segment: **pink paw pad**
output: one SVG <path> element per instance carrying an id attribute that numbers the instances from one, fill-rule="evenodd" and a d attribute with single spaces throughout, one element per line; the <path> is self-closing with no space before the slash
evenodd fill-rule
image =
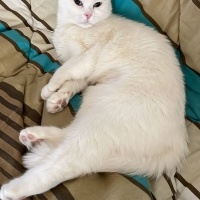
<path id="1" fill-rule="evenodd" d="M 67 104 L 64 100 L 62 103 L 62 107 L 65 107 Z"/>
<path id="2" fill-rule="evenodd" d="M 36 138 L 35 139 L 34 135 L 30 134 L 28 134 L 28 138 L 31 140 L 35 140 Z"/>
<path id="3" fill-rule="evenodd" d="M 26 142 L 27 140 L 26 136 L 22 136 L 21 138 L 23 142 Z"/>
<path id="4" fill-rule="evenodd" d="M 58 104 L 62 106 L 63 107 L 65 107 L 67 105 L 64 99 L 62 102 L 62 100 L 58 100 L 57 103 Z M 55 106 L 54 109 L 58 109 L 59 107 L 60 106 Z"/>
<path id="5" fill-rule="evenodd" d="M 44 140 L 43 139 L 39 139 L 33 143 L 36 144 L 34 145 L 41 144 Z"/>
<path id="6" fill-rule="evenodd" d="M 57 104 L 61 104 L 62 102 L 62 100 L 58 100 L 57 103 Z"/>

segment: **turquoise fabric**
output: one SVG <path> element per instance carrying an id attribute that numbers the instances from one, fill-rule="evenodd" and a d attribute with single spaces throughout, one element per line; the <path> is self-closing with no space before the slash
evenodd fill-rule
<path id="1" fill-rule="evenodd" d="M 139 176 L 135 175 L 133 176 L 129 176 L 134 179 L 140 183 L 142 185 L 148 190 L 150 191 L 150 186 L 146 178 L 142 176 Z"/>
<path id="2" fill-rule="evenodd" d="M 38 52 L 26 37 L 22 34 L 16 30 L 11 30 L 6 28 L 3 23 L 0 22 L 0 35 L 1 35 L 6 38 L 14 44 L 17 49 L 18 47 L 18 51 L 22 52 L 25 57 L 30 61 L 36 62 L 44 71 L 45 72 L 54 72 L 59 66 L 59 64 L 55 61 L 56 62 L 52 62 L 50 58 L 44 53 Z"/>
<path id="3" fill-rule="evenodd" d="M 192 70 L 182 62 L 180 51 L 176 50 L 176 54 L 179 60 L 181 67 L 182 70 L 184 74 L 186 91 L 186 116 L 191 120 L 194 122 L 200 123 L 200 75 L 199 75 Z"/>
<path id="4" fill-rule="evenodd" d="M 113 10 L 114 13 L 125 17 L 142 23 L 152 27 L 154 27 L 152 23 L 145 17 L 141 11 L 141 10 L 136 3 L 135 3 L 131 0 L 112 0 Z"/>
<path id="5" fill-rule="evenodd" d="M 23 51 L 28 58 L 31 59 L 37 56 L 38 55 L 37 51 L 33 48 L 32 48 L 30 43 L 26 38 L 22 36 L 15 30 L 11 30 L 7 31 L 3 33 L 2 34 L 8 38 L 12 40 L 15 39 L 15 43 L 18 47 L 19 49 Z"/>
<path id="6" fill-rule="evenodd" d="M 8 31 L 8 30 L 4 25 L 0 19 L 0 33 L 2 33 L 6 31 Z"/>

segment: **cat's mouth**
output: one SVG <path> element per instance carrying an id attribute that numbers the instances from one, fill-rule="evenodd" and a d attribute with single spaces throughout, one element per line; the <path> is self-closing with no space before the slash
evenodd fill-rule
<path id="1" fill-rule="evenodd" d="M 92 26 L 93 25 L 88 19 L 87 21 L 81 22 L 79 25 L 84 28 L 88 28 Z"/>

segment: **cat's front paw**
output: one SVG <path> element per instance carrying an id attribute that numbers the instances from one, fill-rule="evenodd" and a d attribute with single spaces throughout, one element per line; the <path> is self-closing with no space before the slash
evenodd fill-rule
<path id="1" fill-rule="evenodd" d="M 41 143 L 43 141 L 42 134 L 39 134 L 39 131 L 40 127 L 28 127 L 30 128 L 23 129 L 20 133 L 19 138 L 20 142 L 26 146 L 29 150 L 35 145 Z"/>
<path id="2" fill-rule="evenodd" d="M 53 88 L 52 88 L 50 84 L 48 84 L 42 88 L 41 93 L 41 97 L 43 100 L 47 100 L 56 90 Z"/>
<path id="3" fill-rule="evenodd" d="M 50 96 L 47 100 L 46 105 L 47 110 L 49 113 L 53 113 L 60 112 L 68 103 L 71 97 L 72 96 L 70 92 L 56 92 Z"/>
<path id="4" fill-rule="evenodd" d="M 12 180 L 11 182 L 2 186 L 0 192 L 0 199 L 3 200 L 20 200 L 25 199 L 25 197 L 21 197 L 19 193 L 20 193 L 19 188 L 14 185 L 16 184 L 12 184 Z"/>

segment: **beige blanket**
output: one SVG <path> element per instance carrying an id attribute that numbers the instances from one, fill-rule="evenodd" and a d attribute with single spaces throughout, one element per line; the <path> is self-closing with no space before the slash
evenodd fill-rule
<path id="1" fill-rule="evenodd" d="M 18 139 L 19 131 L 25 127 L 37 125 L 54 125 L 60 127 L 66 126 L 73 118 L 78 108 L 80 96 L 76 96 L 62 112 L 54 114 L 47 113 L 44 103 L 40 97 L 41 88 L 48 82 L 54 72 L 60 65 L 55 53 L 51 40 L 53 31 L 55 27 L 57 6 L 57 1 L 47 0 L 0 0 L 0 107 L 0 185 L 23 173 L 25 170 L 22 165 L 21 157 L 27 150 L 21 145 Z M 188 164 L 174 177 L 170 178 L 163 175 L 159 180 L 148 180 L 144 177 L 130 177 L 114 173 L 104 173 L 91 175 L 66 182 L 43 194 L 38 195 L 28 199 L 55 200 L 71 200 L 75 199 L 80 200 L 143 200 L 156 199 L 160 200 L 177 199 L 193 200 L 200 199 L 200 131 L 198 128 L 199 124 L 187 121 L 187 125 L 190 138 L 189 143 L 191 153 L 188 157 Z M 159 30 L 169 35 L 171 39 L 176 47 L 181 47 L 184 57 L 184 62 L 199 73 L 200 71 L 200 47 L 199 42 L 200 28 L 199 24 L 200 16 L 199 1 L 184 0 L 180 1 L 149 0 L 131 1 L 126 0 L 129 4 L 133 4 L 139 6 L 141 12 L 157 26 Z M 124 8 L 124 1 L 113 1 L 114 6 L 119 14 Z M 187 22 L 190 19 L 192 23 Z"/>

